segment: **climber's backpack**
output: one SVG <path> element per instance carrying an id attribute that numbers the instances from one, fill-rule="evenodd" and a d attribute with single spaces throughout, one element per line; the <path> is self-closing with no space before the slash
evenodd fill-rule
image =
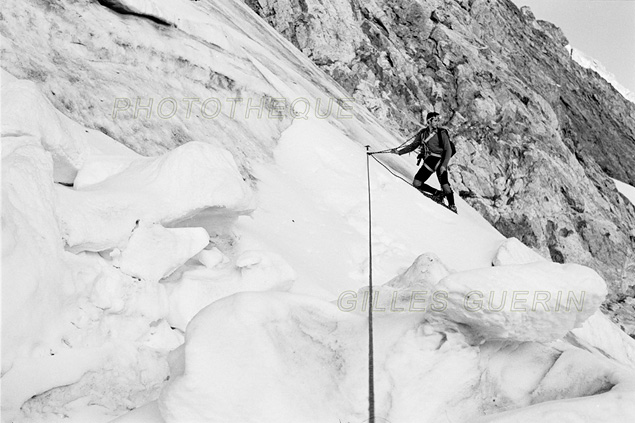
<path id="1" fill-rule="evenodd" d="M 454 156 L 456 153 L 456 147 L 453 141 L 451 140 L 449 141 L 451 148 L 451 156 Z M 449 134 L 447 130 L 443 128 L 438 128 L 437 131 L 437 136 L 440 140 L 441 138 L 441 131 L 445 131 L 449 139 Z"/>
<path id="2" fill-rule="evenodd" d="M 417 157 L 418 161 L 417 160 L 417 165 L 419 165 L 421 161 L 425 159 L 430 153 L 427 143 L 430 137 L 429 135 L 421 144 L 421 151 Z M 437 137 L 442 140 L 442 131 L 445 131 L 449 139 L 449 134 L 446 129 L 442 128 L 437 128 Z M 456 154 L 456 147 L 453 141 L 450 140 L 451 152 L 451 157 Z"/>

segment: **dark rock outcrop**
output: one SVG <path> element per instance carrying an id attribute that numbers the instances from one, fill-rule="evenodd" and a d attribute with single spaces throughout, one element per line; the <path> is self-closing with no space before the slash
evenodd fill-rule
<path id="1" fill-rule="evenodd" d="M 611 177 L 635 185 L 635 107 L 597 74 L 574 63 L 564 46 L 568 43 L 562 31 L 551 23 L 536 20 L 528 8 L 519 9 L 509 0 L 459 0 L 449 1 L 377 0 L 344 2 L 331 0 L 244 0 L 247 4 L 322 68 L 389 127 L 406 132 L 414 130 L 413 120 L 418 120 L 418 109 L 441 111 L 459 148 L 451 172 L 456 191 L 506 236 L 514 236 L 555 262 L 577 262 L 594 268 L 606 278 L 611 291 L 608 302 L 613 313 L 633 313 L 626 301 L 632 294 L 635 272 L 629 264 L 635 253 L 635 207 L 617 192 Z M 625 322 L 628 333 L 635 334 L 635 326 Z"/>
<path id="2" fill-rule="evenodd" d="M 109 8 L 118 13 L 141 17 L 148 19 L 153 22 L 164 25 L 173 25 L 174 23 L 161 14 L 156 11 L 148 10 L 138 7 L 133 7 L 125 2 L 122 2 L 118 0 L 98 0 L 99 3 Z"/>

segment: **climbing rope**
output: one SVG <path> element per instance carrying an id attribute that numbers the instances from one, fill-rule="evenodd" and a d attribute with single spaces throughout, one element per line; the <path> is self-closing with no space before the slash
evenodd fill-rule
<path id="1" fill-rule="evenodd" d="M 412 185 L 412 183 L 404 178 L 404 177 L 394 172 L 388 167 L 376 158 L 375 159 L 374 154 L 387 153 L 391 152 L 389 151 L 391 150 L 384 150 L 386 151 L 370 152 L 366 154 L 370 156 L 374 159 L 374 160 L 387 170 L 388 170 L 389 173 L 405 182 L 409 185 Z"/>
<path id="2" fill-rule="evenodd" d="M 392 153 L 394 149 L 395 150 L 400 148 L 406 144 L 415 137 L 419 133 L 419 129 L 416 133 L 408 138 L 401 144 L 393 149 L 394 148 L 379 151 L 371 152 L 367 151 L 367 155 L 370 156 L 378 163 L 387 170 L 394 176 L 400 179 L 410 185 L 411 185 L 411 182 L 407 180 L 402 176 L 395 173 L 388 167 L 376 158 L 373 156 L 376 154 Z M 366 146 L 367 150 L 371 147 L 370 146 Z"/>
<path id="3" fill-rule="evenodd" d="M 374 358 L 372 309 L 373 307 L 373 293 L 372 270 L 372 207 L 371 194 L 370 171 L 370 159 L 371 155 L 368 151 L 371 146 L 367 145 L 367 174 L 368 198 L 368 220 L 369 224 L 368 228 L 369 248 L 369 297 L 370 301 L 368 315 L 369 329 L 369 359 L 368 363 L 369 381 L 369 423 L 375 423 L 374 384 Z"/>
<path id="4" fill-rule="evenodd" d="M 366 157 L 368 198 L 368 238 L 369 242 L 368 246 L 369 256 L 369 298 L 368 321 L 369 356 L 368 361 L 368 372 L 369 376 L 368 387 L 369 409 L 369 423 L 375 423 L 375 406 L 374 383 L 374 352 L 373 329 L 373 305 L 372 254 L 372 202 L 371 191 L 370 168 L 370 156 L 378 163 L 392 174 L 410 185 L 409 181 L 394 172 L 375 157 L 374 154 L 389 153 L 394 149 L 389 149 L 373 152 L 369 152 L 370 146 L 366 145 L 367 155 Z M 401 147 L 417 135 L 415 134 L 409 138 L 399 146 L 397 148 Z"/>

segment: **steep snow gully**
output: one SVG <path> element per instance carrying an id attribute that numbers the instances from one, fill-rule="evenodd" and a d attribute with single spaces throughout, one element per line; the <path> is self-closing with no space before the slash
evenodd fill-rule
<path id="1" fill-rule="evenodd" d="M 378 165 L 371 166 L 375 297 L 368 297 L 366 158 L 364 144 L 384 149 L 401 143 L 358 106 L 335 101 L 330 116 L 305 115 L 292 106 L 283 126 L 258 123 L 263 132 L 261 140 L 246 118 L 233 124 L 243 127 L 233 141 L 222 129 L 227 115 L 202 131 L 199 121 L 183 124 L 197 138 L 146 157 L 134 152 L 154 150 L 133 137 L 115 139 L 93 128 L 89 114 L 62 113 L 40 84 L 26 80 L 15 64 L 2 74 L 2 422 L 190 423 L 205 422 L 361 422 L 367 420 L 367 310 L 373 306 L 375 321 L 376 415 L 389 422 L 628 422 L 635 414 L 635 343 L 598 310 L 607 293 L 605 281 L 593 270 L 580 265 L 551 263 L 514 238 L 506 239 L 463 201 L 458 202 L 459 216 L 439 207 Z M 149 45 L 167 35 L 152 25 L 204 37 L 203 27 L 215 27 L 215 34 L 235 31 L 229 42 L 253 65 L 234 77 L 246 89 L 253 89 L 252 71 L 266 77 L 258 89 L 286 98 L 332 98 L 338 87 L 275 33 L 266 31 L 256 16 L 239 2 L 199 5 L 197 1 L 123 1 L 114 2 L 133 14 L 115 15 L 95 2 L 54 2 L 50 6 L 84 11 L 87 22 L 100 16 L 140 30 L 134 35 Z M 409 179 L 415 169 L 414 164 L 389 157 L 385 163 Z M 36 20 L 49 13 L 30 4 L 24 9 Z M 273 40 L 265 51 L 256 33 Z M 67 95 L 77 95 L 89 89 L 75 87 Z M 157 18 L 140 25 L 140 14 Z M 3 57 L 14 56 L 3 40 Z M 92 75 L 99 76 L 103 65 L 93 65 Z M 208 49 L 223 51 L 220 41 Z"/>

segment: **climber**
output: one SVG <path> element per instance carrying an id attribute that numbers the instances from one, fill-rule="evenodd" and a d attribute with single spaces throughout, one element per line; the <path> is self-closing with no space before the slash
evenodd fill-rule
<path id="1" fill-rule="evenodd" d="M 418 159 L 417 165 L 423 159 L 423 164 L 415 176 L 413 181 L 413 185 L 424 194 L 439 203 L 444 205 L 444 197 L 448 200 L 448 208 L 455 213 L 457 213 L 453 192 L 450 185 L 448 177 L 448 167 L 450 159 L 454 153 L 449 137 L 448 131 L 440 126 L 441 116 L 435 112 L 429 112 L 426 116 L 426 125 L 422 130 L 417 133 L 413 142 L 401 148 L 395 148 L 390 151 L 400 155 L 411 152 L 420 147 L 420 152 L 417 157 Z M 442 190 L 437 190 L 424 182 L 436 171 Z"/>

